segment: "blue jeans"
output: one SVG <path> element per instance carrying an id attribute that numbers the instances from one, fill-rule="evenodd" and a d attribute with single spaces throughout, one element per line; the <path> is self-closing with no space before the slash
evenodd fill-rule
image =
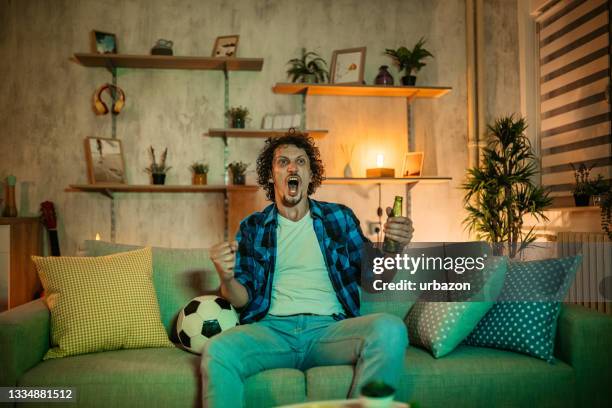
<path id="1" fill-rule="evenodd" d="M 264 370 L 276 368 L 293 368 L 304 370 L 314 366 L 339 365 L 351 364 L 355 366 L 353 380 L 347 396 L 356 397 L 363 385 L 372 380 L 380 380 L 397 388 L 407 344 L 407 330 L 403 321 L 396 316 L 380 313 L 337 321 L 330 316 L 301 315 L 282 317 L 268 315 L 259 322 L 236 327 L 208 340 L 202 354 L 201 367 L 203 387 L 203 407 L 240 407 L 244 405 L 244 382 L 246 378 Z"/>

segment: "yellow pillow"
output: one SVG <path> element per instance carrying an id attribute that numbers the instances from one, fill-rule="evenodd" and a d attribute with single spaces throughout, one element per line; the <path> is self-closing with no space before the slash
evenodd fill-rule
<path id="1" fill-rule="evenodd" d="M 113 255 L 97 257 L 32 257 L 46 293 L 46 301 L 51 313 L 51 348 L 43 358 L 47 359 L 103 351 L 122 349 L 156 347 L 175 347 L 169 340 L 161 322 L 159 308 L 152 280 L 152 254 L 151 247 Z"/>

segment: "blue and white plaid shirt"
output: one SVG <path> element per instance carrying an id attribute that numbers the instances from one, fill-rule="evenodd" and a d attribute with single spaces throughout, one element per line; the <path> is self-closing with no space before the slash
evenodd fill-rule
<path id="1" fill-rule="evenodd" d="M 362 234 L 358 219 L 348 207 L 338 204 L 317 201 L 309 199 L 311 215 L 315 233 L 325 260 L 331 282 L 339 301 L 348 317 L 359 316 L 360 300 L 359 288 L 361 277 L 361 260 L 363 244 L 370 241 Z M 235 266 L 235 279 L 245 287 L 249 296 L 249 301 L 242 309 L 240 315 L 241 323 L 250 323 L 262 319 L 269 311 L 276 258 L 277 217 L 278 211 L 275 204 L 271 204 L 261 212 L 256 212 L 242 221 L 237 235 L 238 247 Z"/>

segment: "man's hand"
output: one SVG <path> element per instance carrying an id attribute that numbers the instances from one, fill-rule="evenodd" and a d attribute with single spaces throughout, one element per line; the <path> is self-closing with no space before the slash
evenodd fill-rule
<path id="1" fill-rule="evenodd" d="M 384 229 L 385 236 L 404 245 L 406 245 L 410 243 L 412 239 L 414 230 L 411 219 L 406 217 L 391 217 L 392 213 L 392 208 L 387 206 L 386 212 L 389 217 L 384 225 Z"/>
<path id="2" fill-rule="evenodd" d="M 223 242 L 212 247 L 210 251 L 210 256 L 215 266 L 217 272 L 222 283 L 230 282 L 234 277 L 235 254 L 237 250 L 238 245 L 236 241 L 230 242 Z"/>

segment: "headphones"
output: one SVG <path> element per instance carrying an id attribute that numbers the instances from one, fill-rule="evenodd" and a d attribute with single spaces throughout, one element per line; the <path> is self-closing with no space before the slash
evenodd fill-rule
<path id="1" fill-rule="evenodd" d="M 125 104 L 125 94 L 123 90 L 117 86 L 107 83 L 98 88 L 94 94 L 94 97 L 93 101 L 94 109 L 97 115 L 104 115 L 110 112 L 109 111 L 108 107 L 102 100 L 101 96 L 104 91 L 108 91 L 112 95 L 112 90 L 114 90 L 116 99 L 113 104 L 111 112 L 115 115 L 119 114 Z"/>

